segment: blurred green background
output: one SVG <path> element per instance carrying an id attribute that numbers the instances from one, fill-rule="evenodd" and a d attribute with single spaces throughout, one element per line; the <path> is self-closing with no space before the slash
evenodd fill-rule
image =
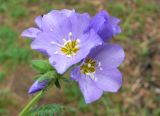
<path id="1" fill-rule="evenodd" d="M 50 90 L 45 97 L 41 100 L 40 104 L 49 104 L 58 103 L 64 105 L 65 107 L 61 114 L 63 116 L 114 116 L 160 116 L 160 1 L 158 0 L 0 0 L 0 116 L 17 116 L 26 103 L 30 100 L 32 96 L 27 94 L 27 90 L 33 82 L 33 78 L 36 74 L 35 70 L 32 69 L 30 65 L 30 60 L 35 59 L 47 59 L 43 55 L 30 49 L 30 40 L 23 39 L 20 35 L 23 30 L 34 25 L 34 20 L 36 16 L 46 13 L 51 10 L 56 9 L 75 9 L 79 12 L 88 12 L 92 15 L 95 15 L 99 10 L 104 9 L 108 11 L 111 15 L 119 17 L 122 21 L 121 26 L 123 30 L 123 33 L 115 37 L 112 41 L 123 46 L 126 53 L 126 59 L 120 68 L 123 74 L 123 85 L 119 92 L 115 94 L 109 93 L 105 93 L 100 100 L 89 105 L 85 104 L 83 97 L 76 83 L 63 83 L 61 91 L 55 87 Z"/>

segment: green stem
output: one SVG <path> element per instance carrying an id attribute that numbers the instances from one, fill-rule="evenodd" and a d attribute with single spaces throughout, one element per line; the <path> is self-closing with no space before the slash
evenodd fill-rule
<path id="1" fill-rule="evenodd" d="M 44 91 L 40 91 L 30 102 L 26 105 L 20 113 L 19 116 L 25 116 L 25 114 L 29 111 L 31 107 L 37 103 L 42 97 L 44 95 Z"/>

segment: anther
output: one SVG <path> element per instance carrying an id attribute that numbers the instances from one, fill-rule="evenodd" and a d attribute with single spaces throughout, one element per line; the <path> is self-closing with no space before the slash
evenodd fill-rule
<path id="1" fill-rule="evenodd" d="M 91 67 L 91 64 L 89 62 L 88 67 Z"/>
<path id="2" fill-rule="evenodd" d="M 57 45 L 59 47 L 64 47 L 58 43 L 57 43 L 53 41 L 50 43 L 53 45 Z"/>
<path id="3" fill-rule="evenodd" d="M 71 38 L 73 36 L 72 32 L 69 32 L 69 37 Z"/>
<path id="4" fill-rule="evenodd" d="M 80 39 L 75 40 L 79 43 L 80 43 Z"/>
<path id="5" fill-rule="evenodd" d="M 55 51 L 54 54 L 58 54 L 58 51 Z"/>

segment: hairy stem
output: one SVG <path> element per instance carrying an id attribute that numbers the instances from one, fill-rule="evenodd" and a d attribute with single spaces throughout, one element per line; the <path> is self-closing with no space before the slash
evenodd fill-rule
<path id="1" fill-rule="evenodd" d="M 31 107 L 37 103 L 42 97 L 44 95 L 44 91 L 41 91 L 35 96 L 34 97 L 23 109 L 20 113 L 19 116 L 25 116 L 27 112 L 31 109 Z"/>

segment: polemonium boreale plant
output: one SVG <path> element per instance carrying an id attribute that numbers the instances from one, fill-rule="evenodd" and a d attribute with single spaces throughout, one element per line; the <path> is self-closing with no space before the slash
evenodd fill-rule
<path id="1" fill-rule="evenodd" d="M 33 27 L 27 29 L 22 32 L 22 36 L 25 37 L 30 38 L 32 42 L 31 44 L 31 48 L 40 52 L 48 56 L 48 60 L 33 60 L 32 65 L 40 74 L 36 76 L 36 80 L 30 88 L 28 92 L 29 94 L 33 94 L 39 92 L 20 113 L 20 116 L 28 115 L 32 111 L 34 111 L 33 107 L 47 91 L 51 86 L 56 85 L 59 89 L 60 87 L 59 79 L 67 80 L 65 76 L 63 75 L 70 73 L 70 81 L 76 81 L 79 85 L 82 93 L 87 104 L 91 103 L 97 100 L 101 97 L 104 92 L 117 92 L 122 84 L 122 76 L 118 68 L 124 59 L 124 52 L 122 47 L 118 45 L 114 44 L 109 44 L 109 39 L 121 32 L 120 26 L 119 25 L 120 21 L 118 18 L 110 16 L 106 11 L 101 11 L 92 18 L 88 13 L 78 13 L 73 10 L 69 10 L 66 9 L 62 10 L 54 10 L 46 14 L 39 16 L 35 19 L 35 23 L 37 24 L 37 28 Z"/>

